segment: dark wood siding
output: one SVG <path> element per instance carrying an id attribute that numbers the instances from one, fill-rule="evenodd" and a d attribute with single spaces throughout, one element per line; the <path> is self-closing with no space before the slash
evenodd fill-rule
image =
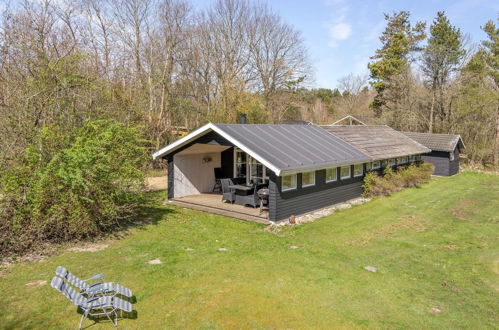
<path id="1" fill-rule="evenodd" d="M 269 188 L 270 192 L 269 199 L 269 220 L 274 221 L 285 219 L 292 215 L 300 215 L 318 209 L 355 198 L 360 197 L 362 193 L 363 176 L 341 180 L 340 177 L 340 169 L 338 168 L 337 176 L 338 180 L 334 182 L 326 183 L 325 178 L 326 170 L 322 170 L 316 171 L 316 181 L 314 186 L 302 188 L 301 179 L 301 174 L 297 174 L 297 189 L 289 191 L 281 192 L 281 178 L 272 173 L 270 176 L 270 181 Z M 351 176 L 353 176 L 353 166 L 351 166 Z"/>
<path id="2" fill-rule="evenodd" d="M 202 144 L 218 145 L 227 146 L 234 146 L 233 144 L 221 136 L 217 133 L 212 131 L 202 136 L 197 139 L 192 141 L 176 150 L 170 154 L 168 155 L 174 155 L 188 148 L 197 143 Z"/>
<path id="3" fill-rule="evenodd" d="M 459 172 L 459 151 L 457 147 L 454 151 L 454 160 L 450 162 L 450 153 L 442 151 L 433 151 L 429 153 L 422 155 L 422 160 L 431 163 L 436 167 L 433 174 L 443 176 L 448 176 L 456 174 Z"/>
<path id="4" fill-rule="evenodd" d="M 454 151 L 454 160 L 449 162 L 449 175 L 451 176 L 456 174 L 459 173 L 459 169 L 460 163 L 459 165 L 460 160 L 459 155 L 459 151 L 457 147 L 456 147 Z"/>
<path id="5" fill-rule="evenodd" d="M 167 155 L 166 159 L 167 159 L 168 176 L 167 178 L 168 184 L 167 188 L 168 188 L 167 194 L 167 198 L 169 199 L 173 199 L 174 197 L 174 167 L 173 154 L 169 154 L 171 155 Z"/>
<path id="6" fill-rule="evenodd" d="M 234 148 L 229 148 L 221 153 L 221 166 L 223 177 L 227 178 L 231 178 L 233 177 L 234 167 Z"/>

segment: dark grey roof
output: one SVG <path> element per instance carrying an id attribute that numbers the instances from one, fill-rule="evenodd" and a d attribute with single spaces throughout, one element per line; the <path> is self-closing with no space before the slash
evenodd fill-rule
<path id="1" fill-rule="evenodd" d="M 428 133 L 408 132 L 402 132 L 407 136 L 412 139 L 432 150 L 438 151 L 453 152 L 457 145 L 461 148 L 464 148 L 464 144 L 460 136 L 461 135 L 445 134 Z"/>
<path id="2" fill-rule="evenodd" d="M 403 134 L 387 126 L 347 125 L 331 125 L 322 127 L 327 131 L 353 145 L 366 154 L 375 160 L 400 157 L 410 155 L 430 152 L 430 150 L 422 145 L 414 141 Z"/>
<path id="3" fill-rule="evenodd" d="M 309 169 L 316 169 L 371 161 L 370 157 L 353 146 L 329 133 L 317 125 L 288 125 L 284 124 L 278 125 L 254 124 L 212 124 L 217 128 L 228 135 L 234 140 L 238 142 L 233 144 L 245 147 L 262 158 L 282 172 L 290 172 Z"/>

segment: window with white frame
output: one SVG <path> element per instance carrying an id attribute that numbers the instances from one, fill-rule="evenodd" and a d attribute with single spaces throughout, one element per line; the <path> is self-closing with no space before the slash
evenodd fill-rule
<path id="1" fill-rule="evenodd" d="M 346 179 L 350 178 L 351 174 L 350 173 L 350 166 L 343 166 L 342 168 L 341 166 L 340 173 L 341 179 Z"/>
<path id="2" fill-rule="evenodd" d="M 354 177 L 358 177 L 363 175 L 363 164 L 355 164 L 354 167 Z"/>
<path id="3" fill-rule="evenodd" d="M 246 177 L 247 175 L 247 156 L 246 152 L 243 151 L 238 148 L 234 148 L 234 176 L 238 178 Z"/>
<path id="4" fill-rule="evenodd" d="M 378 159 L 378 161 L 373 161 L 372 164 L 372 168 L 375 169 L 379 169 L 381 167 L 381 163 Z"/>
<path id="5" fill-rule="evenodd" d="M 421 159 L 421 155 L 419 154 L 417 155 L 415 155 L 415 157 L 416 161 L 420 161 Z"/>
<path id="6" fill-rule="evenodd" d="M 332 182 L 337 181 L 337 168 L 330 168 L 326 169 L 326 182 Z"/>
<path id="7" fill-rule="evenodd" d="M 415 155 L 411 155 L 410 157 L 409 155 L 409 160 L 410 162 L 414 162 L 415 160 Z"/>
<path id="8" fill-rule="evenodd" d="M 308 172 L 303 172 L 302 175 L 302 187 L 307 187 L 315 185 L 315 171 L 310 171 Z"/>
<path id="9" fill-rule="evenodd" d="M 396 159 L 394 158 L 390 159 L 388 161 L 389 166 L 395 166 L 396 164 Z"/>
<path id="10" fill-rule="evenodd" d="M 292 190 L 297 188 L 297 174 L 289 174 L 291 175 L 286 175 L 282 176 L 281 189 L 281 191 L 285 191 Z"/>

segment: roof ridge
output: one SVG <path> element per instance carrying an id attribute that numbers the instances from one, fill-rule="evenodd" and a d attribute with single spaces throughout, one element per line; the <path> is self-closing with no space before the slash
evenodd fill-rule
<path id="1" fill-rule="evenodd" d="M 324 125 L 317 125 L 323 127 L 364 127 L 362 128 L 369 127 L 388 127 L 392 129 L 394 129 L 393 128 L 385 124 L 373 125 L 339 125 L 328 124 Z"/>
<path id="2" fill-rule="evenodd" d="M 414 134 L 422 134 L 437 135 L 448 136 L 461 137 L 461 135 L 460 134 L 448 133 L 439 133 L 421 132 L 403 131 L 399 131 L 401 132 L 405 134 L 405 133 Z"/>

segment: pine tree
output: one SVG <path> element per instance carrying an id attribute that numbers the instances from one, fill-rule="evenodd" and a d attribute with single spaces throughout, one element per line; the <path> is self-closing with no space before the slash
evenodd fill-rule
<path id="1" fill-rule="evenodd" d="M 495 121 L 496 127 L 494 145 L 494 164 L 497 168 L 499 164 L 499 96 L 499 28 L 490 19 L 482 29 L 487 33 L 489 40 L 482 41 L 482 45 L 484 46 L 484 59 L 488 76 L 492 78 L 495 84 L 495 89 L 497 100 L 496 116 Z"/>
<path id="2" fill-rule="evenodd" d="M 387 23 L 385 30 L 380 38 L 382 45 L 371 58 L 374 62 L 367 64 L 370 71 L 371 84 L 378 93 L 371 105 L 375 112 L 380 116 L 384 109 L 393 110 L 397 109 L 399 100 L 403 98 L 403 88 L 400 88 L 400 79 L 395 79 L 400 75 L 407 73 L 410 69 L 410 63 L 412 62 L 414 53 L 420 50 L 419 44 L 425 37 L 425 22 L 417 22 L 413 27 L 409 19 L 410 13 L 407 11 L 402 11 L 391 15 L 385 13 L 385 19 Z"/>
<path id="3" fill-rule="evenodd" d="M 437 108 L 441 124 L 448 116 L 448 112 L 445 105 L 445 91 L 453 72 L 456 72 L 466 52 L 463 47 L 462 35 L 459 29 L 451 25 L 444 12 L 438 12 L 436 17 L 430 27 L 430 36 L 427 44 L 423 51 L 422 62 L 422 71 L 432 96 L 430 110 L 428 130 L 430 133 L 434 131 L 435 113 L 435 106 Z"/>

